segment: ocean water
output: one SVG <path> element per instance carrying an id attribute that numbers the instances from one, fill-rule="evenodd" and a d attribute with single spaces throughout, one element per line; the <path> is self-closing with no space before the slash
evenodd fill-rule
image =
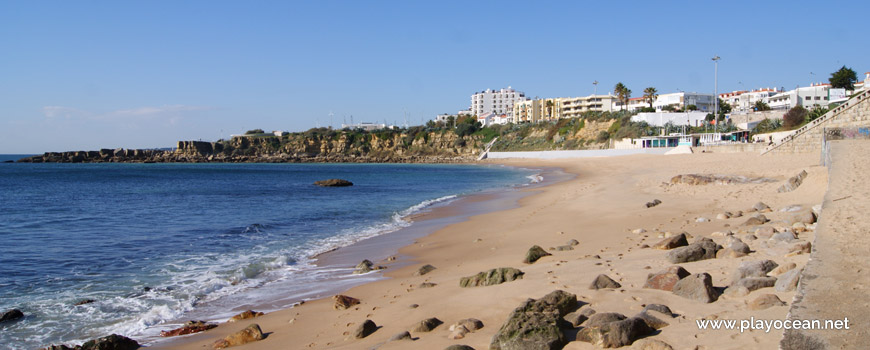
<path id="1" fill-rule="evenodd" d="M 410 225 L 405 217 L 469 194 L 514 187 L 538 180 L 535 170 L 495 166 L 451 165 L 326 164 L 0 164 L 0 310 L 19 308 L 27 315 L 22 321 L 0 324 L 0 349 L 32 349 L 51 344 L 75 344 L 114 332 L 151 342 L 161 329 L 171 328 L 169 321 L 193 315 L 212 320 L 225 319 L 227 310 L 240 304 L 262 305 L 280 294 L 282 300 L 297 300 L 316 295 L 317 291 L 379 278 L 377 274 L 351 275 L 349 267 L 315 266 L 311 256 Z M 312 185 L 313 181 L 331 178 L 346 178 L 356 185 L 343 188 L 323 188 Z M 93 303 L 75 306 L 82 299 L 94 299 Z M 289 306 L 275 303 L 274 308 Z"/>

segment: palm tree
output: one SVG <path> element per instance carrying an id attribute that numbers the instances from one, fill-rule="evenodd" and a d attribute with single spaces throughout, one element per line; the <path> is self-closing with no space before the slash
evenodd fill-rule
<path id="1" fill-rule="evenodd" d="M 650 108 L 652 108 L 654 102 L 658 96 L 657 93 L 657 89 L 653 87 L 649 87 L 645 89 L 644 90 L 644 96 L 645 100 L 649 103 Z"/>
<path id="2" fill-rule="evenodd" d="M 630 95 L 630 92 L 624 84 L 620 82 L 619 82 L 615 85 L 614 92 L 616 96 L 617 96 L 619 101 L 623 103 L 623 109 L 626 107 L 628 98 L 627 95 Z"/>

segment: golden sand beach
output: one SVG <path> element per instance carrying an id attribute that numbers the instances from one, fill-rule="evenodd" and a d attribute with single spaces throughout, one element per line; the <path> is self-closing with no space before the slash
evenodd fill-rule
<path id="1" fill-rule="evenodd" d="M 515 308 L 529 298 L 538 299 L 557 289 L 576 295 L 582 310 L 592 308 L 598 313 L 616 312 L 632 318 L 650 304 L 667 305 L 675 316 L 662 319 L 668 324 L 633 343 L 636 349 L 657 339 L 677 349 L 777 349 L 783 331 L 702 330 L 696 320 L 785 319 L 795 292 L 766 287 L 746 293 L 733 293 L 733 275 L 742 262 L 771 260 L 781 267 L 770 274 L 781 273 L 791 264 L 802 269 L 810 255 L 789 248 L 814 241 L 813 225 L 794 229 L 798 237 L 787 246 L 769 238 L 772 231 L 785 231 L 794 215 L 821 203 L 826 190 L 827 170 L 815 158 L 798 155 L 759 155 L 752 153 L 697 153 L 682 155 L 641 155 L 551 160 L 499 160 L 499 164 L 528 167 L 555 167 L 574 175 L 571 179 L 528 190 L 530 194 L 520 199 L 516 208 L 478 215 L 440 229 L 398 250 L 399 261 L 374 261 L 375 265 L 386 265 L 385 279 L 353 288 L 341 294 L 359 299 L 361 303 L 344 310 L 335 310 L 331 296 L 252 319 L 223 324 L 212 330 L 155 345 L 154 349 L 211 349 L 214 342 L 251 324 L 258 324 L 267 338 L 233 348 L 244 349 L 442 349 L 458 343 L 477 349 L 489 349 L 493 338 Z M 657 289 L 644 288 L 648 275 L 672 267 L 665 250 L 651 248 L 663 239 L 687 232 L 689 244 L 705 236 L 726 248 L 737 238 L 751 248 L 747 256 L 723 254 L 715 258 L 677 264 L 692 274 L 708 273 L 719 298 L 709 303 Z M 523 270 L 523 278 L 497 285 L 461 288 L 459 279 L 502 266 Z M 713 174 L 774 180 L 769 182 L 690 184 L 671 184 L 672 177 L 684 174 Z M 482 320 L 483 328 L 464 334 L 461 339 L 451 339 L 450 325 L 467 318 Z M 594 349 L 593 344 L 576 340 L 580 327 L 563 330 L 567 343 L 563 349 Z M 781 193 L 776 191 L 786 180 L 806 169 L 808 175 L 795 191 Z M 770 222 L 759 225 L 742 225 L 756 213 L 752 208 L 759 201 L 771 207 L 762 213 Z M 528 249 L 536 244 L 551 254 L 532 264 L 522 263 Z M 619 288 L 590 289 L 590 284 L 602 273 L 620 284 Z M 379 328 L 363 339 L 351 335 L 366 320 L 372 320 Z M 429 332 L 413 331 L 419 322 L 432 317 L 444 322 Z M 392 336 L 410 330 L 411 340 L 388 341 Z M 437 268 L 423 276 L 414 273 L 426 263 Z M 572 240 L 579 242 L 572 250 L 554 250 Z M 648 208 L 645 204 L 657 198 L 662 204 Z"/>

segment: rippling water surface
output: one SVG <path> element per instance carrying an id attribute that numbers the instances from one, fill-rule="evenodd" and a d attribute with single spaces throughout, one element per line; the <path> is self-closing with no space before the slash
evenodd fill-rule
<path id="1" fill-rule="evenodd" d="M 528 183 L 532 170 L 487 166 L 453 165 L 286 164 L 1 164 L 0 169 L 0 311 L 18 307 L 28 316 L 21 320 L 0 325 L 0 349 L 36 348 L 53 343 L 73 343 L 113 333 L 146 338 L 155 334 L 165 322 L 198 311 L 200 315 L 223 316 L 206 308 L 228 300 L 256 303 L 271 299 L 269 285 L 304 285 L 303 289 L 270 291 L 303 296 L 326 283 L 344 283 L 335 277 L 335 267 L 312 266 L 309 256 L 368 237 L 396 230 L 409 224 L 402 217 L 462 195 Z M 344 188 L 323 188 L 311 185 L 315 180 L 344 177 L 356 185 Z M 84 299 L 93 299 L 93 304 L 73 305 Z"/>

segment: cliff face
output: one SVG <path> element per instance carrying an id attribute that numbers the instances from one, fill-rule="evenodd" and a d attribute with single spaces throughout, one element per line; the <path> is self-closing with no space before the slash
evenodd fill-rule
<path id="1" fill-rule="evenodd" d="M 455 133 L 442 131 L 431 132 L 405 133 L 394 132 L 366 133 L 325 130 L 319 133 L 306 132 L 286 135 L 282 137 L 270 136 L 244 136 L 221 142 L 179 141 L 174 151 L 153 150 L 105 149 L 98 151 L 52 152 L 19 160 L 19 162 L 61 162 L 68 163 L 91 162 L 297 162 L 370 162 L 425 163 L 465 162 L 474 160 L 482 145 L 480 136 L 459 137 Z"/>

